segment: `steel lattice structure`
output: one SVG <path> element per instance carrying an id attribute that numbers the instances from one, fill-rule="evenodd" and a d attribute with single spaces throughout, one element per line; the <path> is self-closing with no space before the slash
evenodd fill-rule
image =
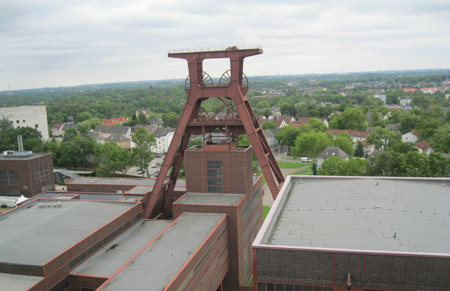
<path id="1" fill-rule="evenodd" d="M 189 74 L 185 83 L 185 90 L 188 96 L 186 104 L 179 121 L 173 138 L 151 194 L 146 197 L 144 217 L 149 218 L 165 212 L 172 201 L 173 193 L 179 172 L 183 163 L 184 152 L 187 148 L 191 134 L 205 134 L 219 131 L 231 139 L 224 138 L 221 142 L 226 143 L 241 134 L 247 134 L 273 197 L 275 199 L 284 181 L 284 177 L 266 140 L 256 117 L 246 96 L 248 89 L 248 81 L 243 71 L 243 64 L 244 58 L 263 53 L 262 49 L 258 48 L 252 49 L 239 49 L 234 47 L 219 51 L 183 52 L 169 53 L 169 57 L 187 59 Z M 230 62 L 230 69 L 222 74 L 218 84 L 214 84 L 213 80 L 203 69 L 203 60 L 212 58 L 228 58 Z M 217 98 L 224 104 L 218 109 L 227 110 L 219 119 L 202 110 L 201 103 L 210 98 Z M 162 209 L 157 209 L 157 205 L 162 197 Z"/>

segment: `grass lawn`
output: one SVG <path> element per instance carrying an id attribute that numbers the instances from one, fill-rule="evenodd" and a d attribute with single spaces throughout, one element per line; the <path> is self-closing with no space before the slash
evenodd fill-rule
<path id="1" fill-rule="evenodd" d="M 263 206 L 263 219 L 265 220 L 266 217 L 271 208 L 271 206 Z"/>
<path id="2" fill-rule="evenodd" d="M 278 164 L 281 169 L 288 169 L 301 168 L 306 166 L 309 164 L 305 164 L 298 162 L 293 162 L 277 161 Z"/>

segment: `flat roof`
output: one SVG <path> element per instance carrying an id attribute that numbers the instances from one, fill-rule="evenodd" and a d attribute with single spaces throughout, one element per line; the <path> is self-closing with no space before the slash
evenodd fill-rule
<path id="1" fill-rule="evenodd" d="M 180 199 L 176 204 L 184 204 L 207 205 L 228 205 L 233 206 L 237 205 L 244 196 L 243 194 L 239 194 L 217 193 L 200 193 L 188 192 L 185 196 Z"/>
<path id="2" fill-rule="evenodd" d="M 27 290 L 43 279 L 43 277 L 30 276 L 22 275 L 8 274 L 4 273 L 0 273 L 0 285 L 2 289 L 2 290 L 15 291 L 20 291 Z"/>
<path id="3" fill-rule="evenodd" d="M 90 193 L 75 191 L 70 191 L 56 192 L 50 191 L 52 192 L 48 192 L 34 196 L 30 198 L 26 201 L 27 203 L 38 199 L 57 199 L 55 200 L 62 199 L 66 200 L 71 198 L 67 196 L 79 195 L 79 200 L 90 200 L 113 201 L 120 201 L 118 200 L 124 201 L 126 197 L 124 194 L 110 193 L 98 192 L 100 193 Z M 133 200 L 126 200 L 129 201 L 135 201 Z M 66 195 L 66 197 L 63 196 Z"/>
<path id="4" fill-rule="evenodd" d="M 82 184 L 105 185 L 128 185 L 133 186 L 131 185 L 146 186 L 152 186 L 156 183 L 156 179 L 150 178 L 109 178 L 87 177 L 81 177 L 74 180 L 68 184 Z M 186 184 L 184 179 L 177 179 L 176 187 L 185 187 Z"/>
<path id="5" fill-rule="evenodd" d="M 202 243 L 221 221 L 227 216 L 223 214 L 214 214 L 184 213 L 163 233 L 119 273 L 115 276 L 102 289 L 109 290 L 163 290 L 180 271 L 181 269 L 195 253 Z"/>
<path id="6" fill-rule="evenodd" d="M 106 277 L 110 277 L 133 257 L 137 253 L 150 242 L 171 223 L 171 221 L 155 220 L 142 220 L 116 239 L 111 242 L 90 258 L 75 269 L 71 274 L 82 274 L 91 276 Z"/>
<path id="7" fill-rule="evenodd" d="M 128 194 L 145 194 L 152 191 L 153 190 L 153 186 L 137 186 L 133 188 L 126 192 Z"/>
<path id="8" fill-rule="evenodd" d="M 323 248 L 370 251 L 445 254 L 450 254 L 450 179 L 389 178 L 371 177 L 332 177 L 290 176 L 276 200 L 254 244 L 311 248 Z"/>
<path id="9" fill-rule="evenodd" d="M 20 264 L 41 266 L 64 251 L 126 211 L 136 204 L 130 203 L 122 203 L 100 202 L 73 200 L 38 200 L 8 212 L 0 216 L 0 263 Z"/>

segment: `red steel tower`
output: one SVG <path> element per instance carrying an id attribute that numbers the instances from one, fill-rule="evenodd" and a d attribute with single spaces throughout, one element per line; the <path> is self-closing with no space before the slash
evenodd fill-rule
<path id="1" fill-rule="evenodd" d="M 228 148 L 235 146 L 237 137 L 241 134 L 247 134 L 273 197 L 276 197 L 284 181 L 284 178 L 246 96 L 248 89 L 248 81 L 243 71 L 244 58 L 263 53 L 262 49 L 258 48 L 248 49 L 239 49 L 235 47 L 230 47 L 224 50 L 216 51 L 186 52 L 179 52 L 169 53 L 168 57 L 187 59 L 189 74 L 185 83 L 185 90 L 188 96 L 186 104 L 179 121 L 176 130 L 152 192 L 146 200 L 144 217 L 149 218 L 166 212 L 172 202 L 173 192 L 179 172 L 181 168 L 184 156 L 184 152 L 187 148 L 191 134 L 204 135 L 203 148 L 214 145 L 215 149 L 223 146 Z M 219 81 L 215 83 L 208 73 L 203 71 L 203 60 L 213 58 L 228 58 L 230 62 L 230 69 L 222 74 Z M 213 114 L 203 111 L 202 102 L 210 98 L 216 98 L 221 101 L 222 105 L 219 109 L 224 113 L 218 118 Z"/>

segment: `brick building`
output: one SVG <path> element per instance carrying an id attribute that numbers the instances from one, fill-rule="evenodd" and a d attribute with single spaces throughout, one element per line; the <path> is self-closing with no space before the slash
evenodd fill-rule
<path id="1" fill-rule="evenodd" d="M 55 189 L 55 185 L 53 173 L 53 162 L 51 154 L 38 154 L 27 151 L 25 152 L 6 152 L 0 155 L 0 195 L 17 196 L 25 195 L 27 198 L 45 191 Z"/>
<path id="2" fill-rule="evenodd" d="M 292 176 L 287 179 L 253 244 L 255 290 L 301 290 L 328 291 L 351 290 L 355 291 L 370 290 L 449 290 L 450 274 L 450 210 L 449 179 L 357 177 Z"/>

